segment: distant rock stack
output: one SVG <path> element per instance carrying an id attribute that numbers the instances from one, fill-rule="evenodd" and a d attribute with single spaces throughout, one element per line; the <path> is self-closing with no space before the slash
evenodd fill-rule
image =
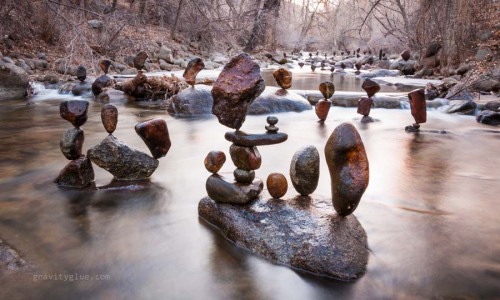
<path id="1" fill-rule="evenodd" d="M 320 120 L 320 122 L 324 122 L 328 116 L 331 105 L 331 101 L 329 100 L 333 95 L 335 91 L 335 87 L 333 83 L 329 81 L 324 81 L 326 82 L 322 82 L 319 86 L 319 89 L 322 94 L 324 98 L 324 99 L 318 101 L 316 105 L 315 110 L 316 114 Z"/>
<path id="2" fill-rule="evenodd" d="M 401 54 L 401 58 L 405 61 L 407 61 L 411 58 L 411 54 L 409 50 L 404 50 Z"/>
<path id="3" fill-rule="evenodd" d="M 111 61 L 107 59 L 104 59 L 99 61 L 99 66 L 104 73 L 104 74 L 108 74 L 110 66 L 111 66 Z"/>
<path id="4" fill-rule="evenodd" d="M 88 150 L 87 155 L 93 163 L 113 174 L 115 180 L 126 181 L 138 181 L 148 179 L 156 169 L 159 163 L 157 159 L 166 155 L 171 146 L 167 125 L 164 119 L 154 119 L 138 123 L 135 127 L 135 131 L 141 138 L 152 153 L 152 157 L 138 150 L 132 148 L 117 139 L 113 134 L 116 128 L 118 119 L 118 111 L 116 107 L 111 104 L 105 104 L 101 110 L 101 119 L 105 129 L 110 134 L 106 138 L 97 145 Z"/>
<path id="5" fill-rule="evenodd" d="M 99 62 L 99 66 L 104 73 L 104 75 L 99 76 L 92 84 L 91 90 L 95 97 L 102 93 L 105 89 L 112 88 L 114 87 L 116 83 L 114 79 L 114 78 L 107 74 L 109 72 L 109 68 L 111 64 L 111 60 L 104 59 Z"/>
<path id="6" fill-rule="evenodd" d="M 358 102 L 357 113 L 363 116 L 360 122 L 366 123 L 375 121 L 370 117 L 369 118 L 370 111 L 373 104 L 373 101 L 372 97 L 380 90 L 380 85 L 370 79 L 367 79 L 363 82 L 362 87 L 366 92 L 368 97 L 362 97 Z"/>
<path id="7" fill-rule="evenodd" d="M 206 189 L 209 197 L 216 202 L 238 204 L 245 204 L 257 198 L 263 189 L 264 185 L 261 179 L 255 177 L 255 171 L 261 167 L 262 158 L 256 146 L 270 145 L 283 142 L 289 137 L 285 134 L 280 132 L 277 126 L 278 118 L 271 116 L 267 118 L 266 134 L 248 134 L 239 130 L 245 120 L 249 105 L 261 94 L 265 87 L 259 66 L 251 59 L 249 55 L 244 53 L 234 58 L 226 65 L 216 81 L 212 90 L 214 102 L 212 113 L 217 116 L 220 123 L 228 127 L 238 129 L 234 132 L 227 132 L 224 138 L 232 143 L 229 150 L 231 159 L 236 167 L 233 173 L 236 182 L 222 176 L 217 173 L 225 160 L 225 155 L 219 151 L 213 151 L 208 154 L 205 160 L 205 166 L 209 172 L 214 173 L 206 180 Z M 271 186 L 270 194 L 274 197 L 280 197 L 286 193 L 286 183 L 280 175 L 269 177 L 268 182 Z M 281 69 L 276 73 L 277 81 L 288 75 Z M 287 80 L 283 80 L 280 85 L 287 86 Z"/>
<path id="8" fill-rule="evenodd" d="M 85 80 L 87 76 L 86 68 L 82 65 L 81 65 L 77 68 L 76 75 L 77 79 L 81 82 L 83 83 Z"/>
<path id="9" fill-rule="evenodd" d="M 64 131 L 60 143 L 60 149 L 64 156 L 71 162 L 64 167 L 54 182 L 60 186 L 75 188 L 85 188 L 90 186 L 94 181 L 94 172 L 89 158 L 82 154 L 82 150 L 84 139 L 84 132 L 80 127 L 86 123 L 89 101 L 72 100 L 74 101 L 66 101 L 60 104 L 60 113 L 61 117 L 71 123 L 74 127 Z"/>
<path id="10" fill-rule="evenodd" d="M 273 71 L 273 76 L 279 86 L 283 89 L 289 89 L 292 85 L 292 73 L 286 69 L 284 68 L 278 68 L 280 69 Z"/>
<path id="11" fill-rule="evenodd" d="M 411 109 L 411 113 L 415 121 L 415 123 L 411 125 L 405 127 L 405 132 L 419 132 L 420 124 L 426 122 L 426 106 L 425 93 L 425 89 L 421 88 L 422 89 L 417 89 L 409 93 L 408 96 L 410 104 Z"/>
<path id="12" fill-rule="evenodd" d="M 148 57 L 148 54 L 144 51 L 140 51 L 134 56 L 133 61 L 133 65 L 137 70 L 141 70 L 145 68 L 146 61 Z"/>

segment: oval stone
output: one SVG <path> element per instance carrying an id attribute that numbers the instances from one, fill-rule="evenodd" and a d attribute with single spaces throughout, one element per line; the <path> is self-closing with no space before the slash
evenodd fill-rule
<path id="1" fill-rule="evenodd" d="M 240 183 L 247 184 L 251 184 L 255 178 L 255 171 L 248 171 L 237 168 L 233 173 L 234 176 L 236 181 Z"/>
<path id="2" fill-rule="evenodd" d="M 278 68 L 280 69 L 273 71 L 273 75 L 276 81 L 281 88 L 286 89 L 290 88 L 292 85 L 292 74 L 287 69 L 283 68 Z"/>
<path id="3" fill-rule="evenodd" d="M 101 112 L 101 119 L 105 129 L 109 134 L 112 134 L 115 130 L 117 125 L 118 117 L 118 111 L 116 107 L 111 104 L 107 104 L 102 107 Z"/>
<path id="4" fill-rule="evenodd" d="M 286 194 L 288 186 L 288 184 L 286 178 L 283 174 L 279 173 L 271 173 L 268 177 L 266 183 L 268 190 L 269 193 L 273 198 L 278 199 L 282 197 Z"/>
<path id="5" fill-rule="evenodd" d="M 204 161 L 205 168 L 210 172 L 213 173 L 217 173 L 222 167 L 226 160 L 226 157 L 223 151 L 212 151 L 207 154 L 207 155 Z"/>
<path id="6" fill-rule="evenodd" d="M 295 189 L 300 195 L 306 196 L 314 192 L 318 184 L 320 172 L 320 158 L 318 150 L 314 146 L 310 145 L 303 148 L 296 152 L 295 153 L 292 159 L 290 167 L 290 178 Z"/>
<path id="7" fill-rule="evenodd" d="M 325 155 L 330 174 L 331 180 L 332 200 L 334 208 L 339 215 L 346 216 L 352 213 L 357 207 L 364 192 L 368 186 L 369 178 L 369 164 L 364 145 L 358 132 L 352 124 L 348 123 L 341 123 L 333 132 L 326 143 L 325 150 Z"/>
<path id="8" fill-rule="evenodd" d="M 171 147 L 171 142 L 169 136 L 168 128 L 165 120 L 158 118 L 139 123 L 135 127 L 136 133 L 140 136 L 147 146 L 152 153 L 153 157 L 157 159 L 166 155 Z"/>
<path id="9" fill-rule="evenodd" d="M 321 101 L 320 99 L 316 105 L 315 110 L 316 114 L 321 121 L 325 121 L 329 113 L 329 112 L 331 105 L 331 101 L 329 100 L 322 99 Z"/>
<path id="10" fill-rule="evenodd" d="M 230 152 L 231 158 L 236 167 L 240 169 L 250 171 L 259 169 L 261 165 L 261 156 L 257 148 L 255 147 L 238 146 L 233 143 L 230 147 Z"/>
<path id="11" fill-rule="evenodd" d="M 69 160 L 74 160 L 79 158 L 82 154 L 82 148 L 84 140 L 84 131 L 79 128 L 71 128 L 65 130 L 60 141 L 60 147 L 61 151 L 65 157 Z"/>

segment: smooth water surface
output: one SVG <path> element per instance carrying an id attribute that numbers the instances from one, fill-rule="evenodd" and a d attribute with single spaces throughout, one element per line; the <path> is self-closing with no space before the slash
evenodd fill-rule
<path id="1" fill-rule="evenodd" d="M 64 130 L 72 125 L 59 117 L 59 100 L 35 100 L 35 104 L 27 106 L 24 101 L 2 101 L 0 110 L 0 237 L 20 252 L 33 266 L 31 271 L 1 277 L 0 298 L 89 299 L 330 299 L 339 297 L 352 299 L 493 298 L 500 296 L 500 198 L 500 155 L 500 130 L 477 124 L 473 117 L 455 116 L 429 110 L 427 123 L 422 125 L 423 130 L 447 130 L 447 134 L 424 132 L 418 135 L 405 133 L 404 127 L 414 122 L 408 110 L 373 109 L 371 115 L 380 122 L 362 125 L 355 109 L 333 107 L 324 125 L 319 124 L 314 111 L 278 114 L 280 130 L 289 134 L 289 140 L 283 144 L 258 147 L 264 161 L 256 176 L 265 180 L 272 171 L 287 175 L 293 153 L 304 145 L 315 145 L 321 153 L 321 176 L 316 194 L 320 197 L 330 197 L 330 182 L 323 151 L 326 140 L 337 125 L 345 121 L 355 123 L 364 142 L 370 163 L 370 183 L 355 214 L 367 233 L 370 255 L 366 274 L 358 280 L 350 283 L 313 277 L 266 261 L 233 245 L 198 217 L 197 203 L 206 194 L 205 181 L 210 174 L 204 168 L 203 159 L 210 150 L 223 150 L 229 159 L 221 171 L 230 177 L 234 167 L 228 156 L 230 143 L 223 138 L 227 128 L 219 124 L 214 116 L 200 119 L 174 119 L 164 111 L 156 111 L 129 105 L 119 105 L 119 124 L 114 136 L 136 148 L 148 152 L 147 148 L 134 131 L 135 123 L 154 117 L 167 119 L 172 146 L 145 188 L 138 187 L 129 190 L 103 189 L 93 192 L 64 191 L 51 182 L 68 162 L 59 150 L 59 140 Z M 89 121 L 83 127 L 85 134 L 85 150 L 107 137 L 100 120 L 101 104 L 90 101 Z M 34 280 L 33 275 L 76 274 L 84 275 L 110 275 L 110 280 L 80 280 L 71 282 L 58 280 Z M 248 116 L 242 129 L 254 133 L 264 132 L 266 116 Z M 110 184 L 112 175 L 94 165 L 97 187 Z M 294 197 L 296 193 L 290 183 L 286 198 Z M 266 190 L 261 197 L 269 198 Z"/>

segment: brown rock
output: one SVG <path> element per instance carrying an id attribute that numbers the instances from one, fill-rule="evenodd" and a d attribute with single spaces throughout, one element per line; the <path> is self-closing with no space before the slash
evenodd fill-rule
<path id="1" fill-rule="evenodd" d="M 362 66 L 362 61 L 357 61 L 355 65 L 356 70 L 359 71 L 360 71 L 360 70 Z"/>
<path id="2" fill-rule="evenodd" d="M 203 60 L 200 58 L 195 58 L 191 60 L 190 60 L 183 74 L 183 76 L 188 84 L 193 85 L 191 86 L 195 85 L 196 81 L 196 77 L 199 72 L 205 67 Z"/>
<path id="3" fill-rule="evenodd" d="M 206 182 L 206 189 L 209 197 L 215 201 L 222 203 L 241 204 L 245 204 L 257 198 L 263 189 L 263 183 L 261 179 L 256 179 L 250 184 L 243 184 L 229 180 L 217 174 L 210 175 Z"/>
<path id="4" fill-rule="evenodd" d="M 366 97 L 362 97 L 358 102 L 358 106 L 357 113 L 362 115 L 364 116 L 368 116 L 370 112 L 372 106 L 373 100 L 370 98 Z"/>
<path id="5" fill-rule="evenodd" d="M 87 76 L 86 68 L 84 66 L 80 65 L 77 69 L 76 74 L 77 79 L 81 81 L 82 82 L 84 82 Z"/>
<path id="6" fill-rule="evenodd" d="M 410 104 L 411 109 L 411 113 L 414 118 L 416 123 L 425 123 L 426 121 L 426 111 L 425 90 L 423 89 L 418 89 L 409 93 L 408 96 Z"/>
<path id="7" fill-rule="evenodd" d="M 232 59 L 224 68 L 217 79 L 212 90 L 212 94 L 214 101 L 212 110 L 212 114 L 216 115 L 220 123 L 231 128 L 239 129 L 245 120 L 249 105 L 260 95 L 265 88 L 264 80 L 261 75 L 259 65 L 254 62 L 247 53 L 243 53 Z"/>
<path id="8" fill-rule="evenodd" d="M 168 128 L 165 120 L 156 118 L 151 120 L 146 121 L 139 123 L 135 126 L 135 131 L 142 139 L 146 144 L 153 156 L 153 157 L 157 159 L 166 155 L 171 147 L 171 142 L 169 136 Z"/>
<path id="9" fill-rule="evenodd" d="M 234 176 L 236 181 L 239 183 L 246 184 L 251 184 L 255 178 L 255 171 L 252 170 L 250 171 L 245 170 L 237 168 L 233 173 Z"/>
<path id="10" fill-rule="evenodd" d="M 222 167 L 226 160 L 226 157 L 223 151 L 212 151 L 207 154 L 207 155 L 204 161 L 205 168 L 210 172 L 213 173 L 217 173 Z"/>
<path id="11" fill-rule="evenodd" d="M 231 158 L 236 167 L 243 170 L 249 171 L 259 169 L 262 161 L 261 156 L 258 150 L 255 146 L 251 147 L 239 146 L 232 144 L 230 147 L 230 152 Z"/>
<path id="12" fill-rule="evenodd" d="M 369 179 L 369 164 L 363 143 L 355 127 L 349 123 L 341 123 L 333 132 L 329 138 L 325 146 L 325 155 L 331 178 L 332 199 L 334 208 L 339 215 L 346 216 L 352 213 L 357 207 L 362 196 L 368 185 Z"/>
<path id="13" fill-rule="evenodd" d="M 82 148 L 84 140 L 84 131 L 79 128 L 69 128 L 64 131 L 62 137 L 60 141 L 60 147 L 61 151 L 65 157 L 69 160 L 74 160 L 79 158 L 82 154 Z"/>
<path id="14" fill-rule="evenodd" d="M 274 198 L 278 199 L 282 197 L 286 194 L 288 186 L 286 178 L 283 174 L 279 173 L 271 173 L 268 177 L 266 183 L 268 190 L 269 194 Z"/>
<path id="15" fill-rule="evenodd" d="M 380 91 L 380 85 L 368 78 L 363 82 L 362 87 L 365 91 L 367 93 L 368 97 L 372 97 L 373 96 L 379 91 Z"/>
<path id="16" fill-rule="evenodd" d="M 76 127 L 79 127 L 86 123 L 88 117 L 87 114 L 89 103 L 88 101 L 76 100 L 70 101 L 65 101 L 60 104 L 60 116 L 71 123 Z"/>
<path id="17" fill-rule="evenodd" d="M 401 56 L 404 61 L 408 61 L 411 57 L 411 54 L 409 50 L 404 50 L 401 54 Z"/>
<path id="18" fill-rule="evenodd" d="M 292 85 L 292 73 L 287 70 L 288 69 L 282 68 L 278 68 L 280 69 L 273 71 L 273 75 L 276 81 L 281 88 L 286 89 L 290 88 Z"/>
<path id="19" fill-rule="evenodd" d="M 320 82 L 319 89 L 325 99 L 328 99 L 332 97 L 335 92 L 335 87 L 333 83 L 329 81 L 326 81 L 321 83 Z"/>
<path id="20" fill-rule="evenodd" d="M 104 73 L 105 74 L 107 74 L 109 72 L 109 68 L 111 65 L 111 61 L 107 59 L 104 59 L 99 61 L 99 66 Z"/>
<path id="21" fill-rule="evenodd" d="M 316 189 L 318 184 L 320 172 L 320 158 L 318 150 L 312 145 L 303 148 L 296 152 L 292 158 L 290 169 L 290 176 L 292 184 L 297 192 L 303 196 L 306 196 L 313 193 Z"/>
<path id="22" fill-rule="evenodd" d="M 133 59 L 133 66 L 139 70 L 141 70 L 144 68 L 147 57 L 148 59 L 148 54 L 144 51 L 140 51 L 140 52 L 136 54 L 136 55 Z"/>
<path id="23" fill-rule="evenodd" d="M 83 155 L 77 159 L 72 161 L 67 165 L 61 171 L 59 175 L 54 182 L 60 186 L 80 188 L 84 188 L 90 185 L 94 180 L 94 172 L 90 161 L 88 157 Z"/>
<path id="24" fill-rule="evenodd" d="M 315 110 L 316 114 L 321 121 L 325 121 L 329 113 L 329 112 L 331 105 L 331 101 L 329 100 L 321 99 L 323 100 L 319 100 L 315 107 Z"/>
<path id="25" fill-rule="evenodd" d="M 109 134 L 112 134 L 115 130 L 117 125 L 118 117 L 118 111 L 116 107 L 111 104 L 107 104 L 102 107 L 101 112 L 101 119 L 105 129 Z"/>
<path id="26" fill-rule="evenodd" d="M 109 76 L 107 75 L 101 75 L 93 82 L 92 87 L 92 93 L 96 96 L 98 96 L 105 88 L 112 87 L 115 85 L 115 80 Z"/>

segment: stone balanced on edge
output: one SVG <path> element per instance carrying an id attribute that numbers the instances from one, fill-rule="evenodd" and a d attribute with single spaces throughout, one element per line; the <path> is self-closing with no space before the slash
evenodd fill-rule
<path id="1" fill-rule="evenodd" d="M 329 100 L 333 95 L 335 92 L 335 87 L 333 83 L 329 81 L 324 81 L 326 82 L 322 82 L 319 86 L 319 89 L 322 94 L 324 98 L 324 99 L 318 101 L 316 105 L 315 110 L 316 114 L 320 120 L 320 122 L 324 122 L 328 116 L 331 105 L 331 101 Z"/>
<path id="2" fill-rule="evenodd" d="M 369 118 L 370 111 L 373 104 L 373 100 L 372 98 L 380 89 L 380 85 L 370 79 L 367 79 L 363 82 L 362 87 L 366 92 L 368 97 L 362 97 L 358 102 L 358 106 L 357 113 L 363 116 L 360 122 L 366 123 L 375 121 L 370 117 Z"/>
<path id="3" fill-rule="evenodd" d="M 411 109 L 411 113 L 415 121 L 415 123 L 411 125 L 404 127 L 406 132 L 420 132 L 420 123 L 426 123 L 426 108 L 425 91 L 422 87 L 422 89 L 418 89 L 414 90 L 408 94 Z"/>

